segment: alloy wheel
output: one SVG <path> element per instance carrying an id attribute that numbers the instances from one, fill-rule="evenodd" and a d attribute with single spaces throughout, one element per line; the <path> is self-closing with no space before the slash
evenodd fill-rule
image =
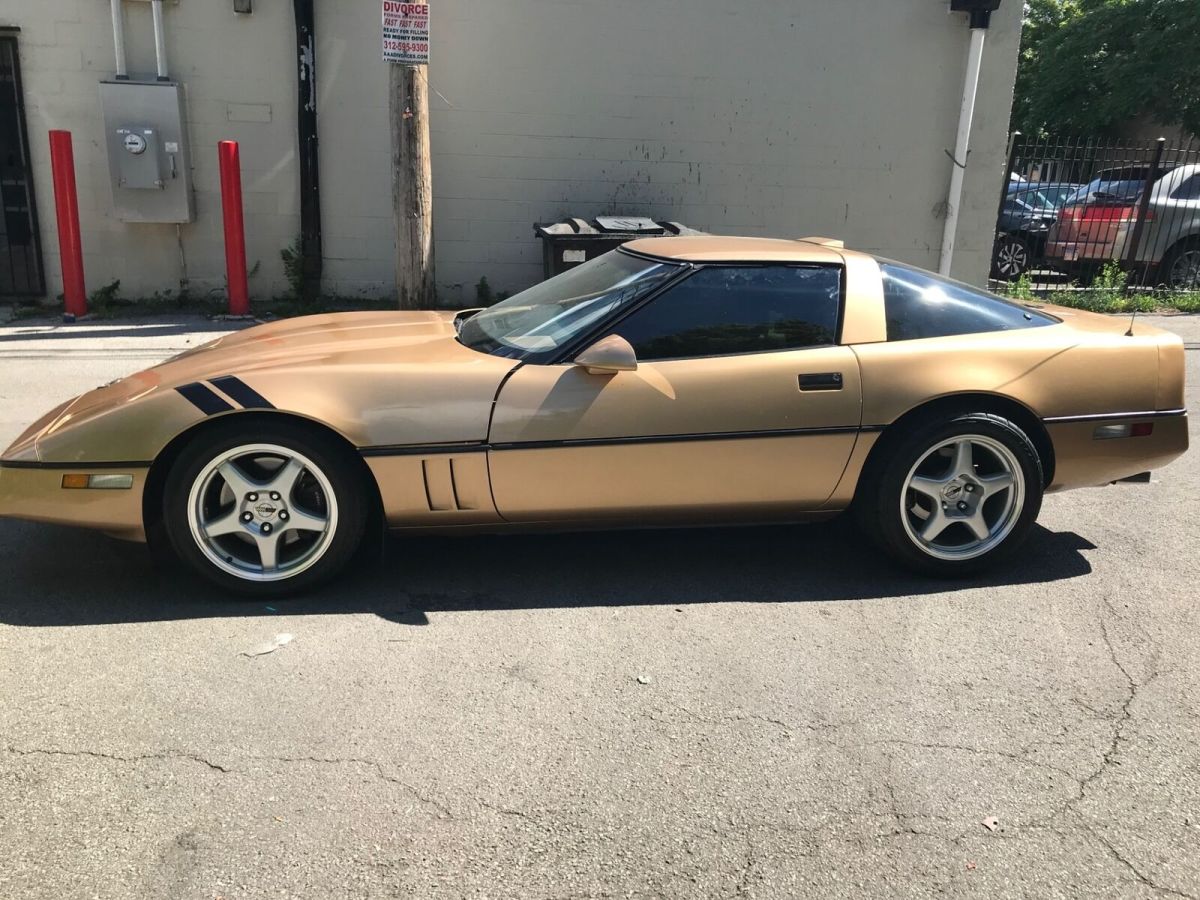
<path id="1" fill-rule="evenodd" d="M 938 443 L 920 455 L 906 477 L 900 497 L 902 522 L 907 535 L 919 549 L 933 557 L 945 560 L 964 560 L 978 557 L 1000 544 L 1014 528 L 1024 506 L 1025 484 L 1021 467 L 1012 451 L 1002 443 L 984 435 L 958 435 Z"/>
<path id="2" fill-rule="evenodd" d="M 192 483 L 187 504 L 188 524 L 194 541 L 207 558 L 220 569 L 239 578 L 254 581 L 277 581 L 297 575 L 317 563 L 329 548 L 337 528 L 338 505 L 330 480 L 311 459 L 291 449 L 275 444 L 248 444 L 224 451 L 206 464 Z"/>
<path id="3" fill-rule="evenodd" d="M 1168 276 L 1168 282 L 1171 287 L 1178 288 L 1195 288 L 1200 287 L 1200 248 L 1186 250 L 1179 254 L 1172 263 Z"/>
<path id="4" fill-rule="evenodd" d="M 998 243 L 995 253 L 995 260 L 994 264 L 997 272 L 1005 278 L 1017 278 L 1027 270 L 1029 262 L 1027 249 L 1023 243 L 1012 239 L 1005 239 Z"/>

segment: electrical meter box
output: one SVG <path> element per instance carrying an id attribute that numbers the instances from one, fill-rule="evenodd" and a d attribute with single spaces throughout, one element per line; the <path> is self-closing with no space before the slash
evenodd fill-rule
<path id="1" fill-rule="evenodd" d="M 104 123 L 113 201 L 116 215 L 121 221 L 145 223 L 185 223 L 194 220 L 194 208 L 190 163 L 184 122 L 182 85 L 172 82 L 106 81 L 100 83 L 100 97 Z"/>

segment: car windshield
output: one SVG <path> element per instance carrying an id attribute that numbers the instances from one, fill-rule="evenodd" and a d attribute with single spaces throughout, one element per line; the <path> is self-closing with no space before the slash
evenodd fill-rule
<path id="1" fill-rule="evenodd" d="M 534 358 L 552 354 L 619 307 L 633 303 L 666 282 L 682 270 L 683 266 L 639 257 L 618 250 L 610 252 L 573 268 L 475 314 L 462 323 L 458 338 L 466 347 L 489 354 L 518 358 Z"/>

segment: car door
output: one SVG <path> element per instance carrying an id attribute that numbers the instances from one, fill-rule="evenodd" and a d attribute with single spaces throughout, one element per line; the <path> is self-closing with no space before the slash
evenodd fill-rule
<path id="1" fill-rule="evenodd" d="M 763 266 L 704 266 L 594 337 L 616 334 L 627 339 L 639 356 L 637 370 L 595 375 L 577 364 L 522 365 L 499 391 L 489 436 L 489 466 L 497 509 L 509 521 L 772 519 L 819 507 L 835 488 L 855 443 L 861 416 L 860 374 L 853 351 L 836 343 L 844 273 L 840 266 L 767 265 Z"/>

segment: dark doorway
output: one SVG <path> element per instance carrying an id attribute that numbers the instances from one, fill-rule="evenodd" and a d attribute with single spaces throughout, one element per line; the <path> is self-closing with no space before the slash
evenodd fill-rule
<path id="1" fill-rule="evenodd" d="M 16 35 L 0 33 L 0 204 L 3 214 L 0 218 L 0 296 L 42 296 L 45 291 L 44 274 L 31 171 L 28 135 L 26 125 Z"/>

